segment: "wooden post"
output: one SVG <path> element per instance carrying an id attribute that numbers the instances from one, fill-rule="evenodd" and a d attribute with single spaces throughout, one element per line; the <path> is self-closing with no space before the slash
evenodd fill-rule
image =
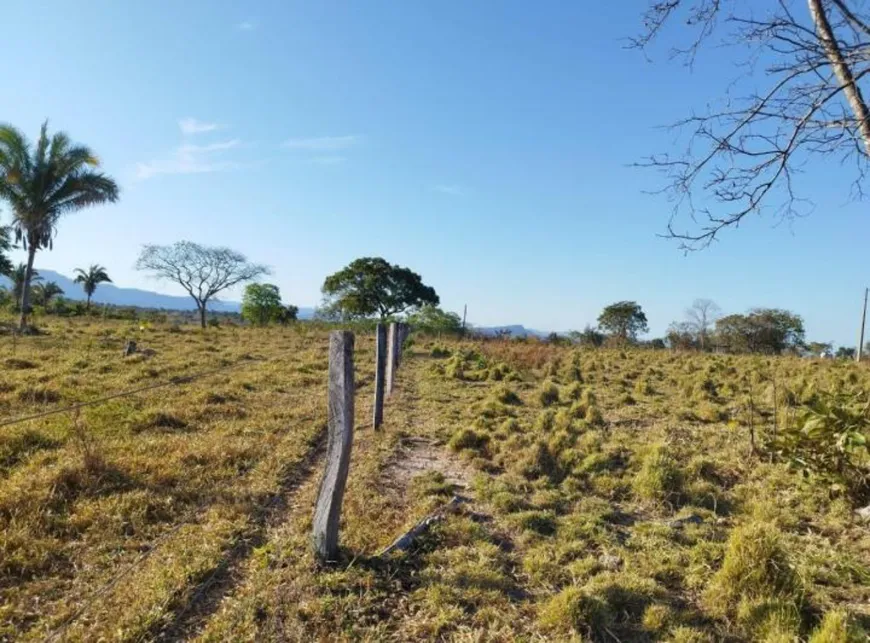
<path id="1" fill-rule="evenodd" d="M 354 372 L 353 368 L 354 334 L 348 331 L 331 331 L 329 341 L 328 393 L 328 437 L 326 466 L 318 494 L 313 525 L 313 542 L 316 555 L 321 562 L 335 560 L 338 552 L 338 531 L 343 497 L 349 468 L 353 438 L 354 406 Z"/>
<path id="2" fill-rule="evenodd" d="M 386 328 L 383 323 L 378 323 L 376 329 L 376 360 L 373 423 L 374 429 L 378 429 L 383 423 L 383 410 L 385 383 L 387 360 L 387 337 Z"/>
<path id="3" fill-rule="evenodd" d="M 406 338 L 406 333 L 407 325 L 400 321 L 397 325 L 398 343 L 396 355 L 397 357 L 397 367 L 401 364 L 405 338 Z"/>
<path id="4" fill-rule="evenodd" d="M 386 377 L 386 391 L 387 395 L 392 394 L 394 388 L 396 371 L 398 367 L 398 330 L 396 322 L 391 322 L 389 325 L 387 342 L 388 350 L 387 354 Z"/>

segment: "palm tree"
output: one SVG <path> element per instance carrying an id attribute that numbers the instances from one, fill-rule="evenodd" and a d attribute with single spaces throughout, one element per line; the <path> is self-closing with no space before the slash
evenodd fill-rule
<path id="1" fill-rule="evenodd" d="M 10 226 L 0 226 L 0 276 L 9 276 L 13 270 L 14 266 L 11 261 L 5 253 L 13 248 L 11 237 L 12 235 Z"/>
<path id="2" fill-rule="evenodd" d="M 32 297 L 35 302 L 46 308 L 50 305 L 51 301 L 56 297 L 64 294 L 63 290 L 55 281 L 49 281 L 32 287 Z"/>
<path id="3" fill-rule="evenodd" d="M 97 263 L 89 267 L 87 271 L 80 268 L 75 269 L 77 275 L 73 282 L 82 284 L 83 289 L 87 296 L 87 300 L 86 309 L 89 310 L 92 297 L 98 285 L 105 282 L 112 283 L 112 281 L 109 277 L 105 268 Z"/>
<path id="4" fill-rule="evenodd" d="M 12 282 L 12 293 L 16 305 L 21 305 L 27 268 L 26 264 L 20 263 L 12 269 L 8 276 Z M 36 270 L 31 270 L 30 279 L 31 283 L 42 281 L 42 278 Z"/>
<path id="5" fill-rule="evenodd" d="M 57 223 L 64 214 L 87 207 L 118 200 L 119 189 L 114 180 L 102 173 L 94 170 L 100 163 L 89 147 L 73 144 L 68 136 L 61 132 L 48 137 L 48 123 L 44 122 L 35 148 L 20 131 L 9 125 L 0 125 L 0 198 L 11 205 L 13 218 L 12 227 L 17 242 L 21 242 L 28 255 L 22 287 L 20 328 L 25 330 L 30 307 L 30 291 L 35 253 L 42 248 L 51 248 Z"/>

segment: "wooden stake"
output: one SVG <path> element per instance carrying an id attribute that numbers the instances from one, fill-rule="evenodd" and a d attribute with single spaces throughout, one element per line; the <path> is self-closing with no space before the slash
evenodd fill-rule
<path id="1" fill-rule="evenodd" d="M 386 326 L 382 323 L 378 323 L 376 330 L 376 360 L 373 423 L 374 429 L 378 429 L 383 424 L 383 411 L 387 356 L 387 339 Z"/>
<path id="2" fill-rule="evenodd" d="M 318 494 L 313 525 L 313 542 L 317 558 L 322 562 L 335 561 L 338 553 L 338 533 L 342 504 L 349 468 L 353 438 L 354 406 L 354 372 L 353 368 L 354 334 L 348 331 L 331 331 L 329 346 L 328 401 L 328 437 L 326 466 Z"/>
<path id="3" fill-rule="evenodd" d="M 386 377 L 386 392 L 388 396 L 392 393 L 394 388 L 396 371 L 398 367 L 398 353 L 399 347 L 398 338 L 398 328 L 396 323 L 392 322 L 389 326 L 387 342 L 388 350 L 387 354 Z"/>

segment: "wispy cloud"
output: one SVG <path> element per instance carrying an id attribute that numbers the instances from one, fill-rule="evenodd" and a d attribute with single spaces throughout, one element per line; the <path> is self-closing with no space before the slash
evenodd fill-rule
<path id="1" fill-rule="evenodd" d="M 237 23 L 236 28 L 241 31 L 251 31 L 256 29 L 258 25 L 257 25 L 256 21 L 252 20 L 247 20 Z"/>
<path id="2" fill-rule="evenodd" d="M 461 196 L 465 194 L 464 190 L 461 186 L 454 184 L 439 184 L 441 185 L 436 185 L 432 188 L 437 192 L 453 196 Z"/>
<path id="3" fill-rule="evenodd" d="M 179 120 L 178 124 L 183 135 L 190 135 L 214 131 L 223 128 L 223 124 L 204 122 L 194 118 L 186 118 Z"/>
<path id="4" fill-rule="evenodd" d="M 169 157 L 136 164 L 135 174 L 137 179 L 144 180 L 160 175 L 199 174 L 224 171 L 236 169 L 240 166 L 237 162 L 227 159 L 225 153 L 238 147 L 242 144 L 238 138 L 204 145 L 197 145 L 186 143 L 175 148 Z"/>
<path id="5" fill-rule="evenodd" d="M 287 140 L 283 143 L 283 147 L 302 150 L 323 152 L 340 150 L 349 148 L 359 143 L 363 138 L 356 135 L 347 135 L 345 136 L 333 136 L 302 138 L 292 138 Z"/>
<path id="6" fill-rule="evenodd" d="M 335 155 L 331 156 L 319 156 L 309 159 L 310 163 L 318 165 L 335 165 L 343 163 L 346 161 L 346 157 L 342 156 Z"/>

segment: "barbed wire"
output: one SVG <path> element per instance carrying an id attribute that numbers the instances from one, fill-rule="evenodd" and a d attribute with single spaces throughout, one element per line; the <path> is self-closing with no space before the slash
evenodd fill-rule
<path id="1" fill-rule="evenodd" d="M 56 409 L 49 410 L 29 415 L 12 418 L 0 421 L 0 428 L 55 415 L 67 413 L 94 406 L 116 399 L 126 397 L 140 393 L 170 386 L 185 384 L 222 372 L 258 361 L 264 361 L 256 358 L 250 357 L 228 365 L 189 375 L 182 375 L 173 377 L 166 381 L 152 384 L 112 394 L 91 400 Z"/>

